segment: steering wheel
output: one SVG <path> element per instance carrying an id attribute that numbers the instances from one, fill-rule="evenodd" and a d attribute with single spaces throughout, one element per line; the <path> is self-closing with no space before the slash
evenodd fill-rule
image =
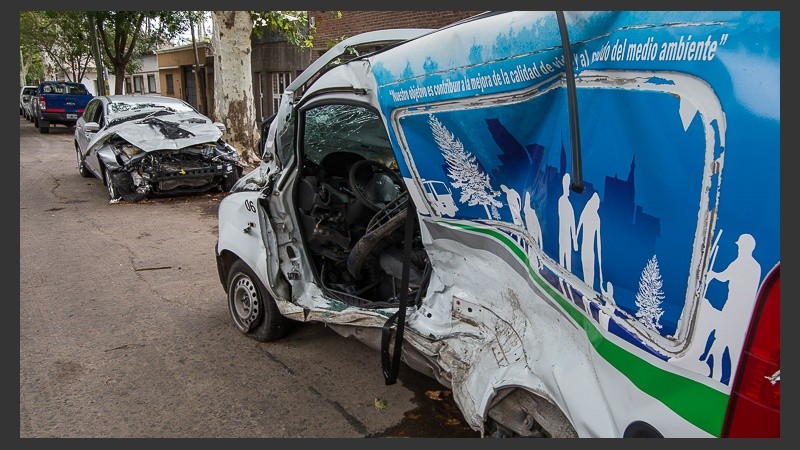
<path id="1" fill-rule="evenodd" d="M 400 176 L 395 172 L 379 162 L 365 159 L 354 163 L 349 170 L 348 179 L 350 189 L 359 201 L 373 211 L 378 212 L 399 195 L 403 188 L 404 184 Z"/>

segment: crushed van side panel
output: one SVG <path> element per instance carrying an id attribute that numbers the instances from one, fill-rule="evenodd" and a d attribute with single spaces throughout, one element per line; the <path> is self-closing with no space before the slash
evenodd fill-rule
<path id="1" fill-rule="evenodd" d="M 779 262 L 778 178 L 770 176 L 766 184 L 747 182 L 754 173 L 779 173 L 778 48 L 779 14 L 772 12 L 598 12 L 566 14 L 575 70 L 582 145 L 583 193 L 570 190 L 573 162 L 560 32 L 554 12 L 513 12 L 437 32 L 370 58 L 380 104 L 412 196 L 418 203 L 426 249 L 435 263 L 430 289 L 419 311 L 409 318 L 409 328 L 425 339 L 414 339 L 414 345 L 428 346 L 452 382 L 456 399 L 473 427 L 481 426 L 494 393 L 512 385 L 522 386 L 559 406 L 580 436 L 621 436 L 632 421 L 647 420 L 669 436 L 719 436 L 745 328 L 712 312 L 722 310 L 746 321 L 767 268 Z M 742 284 L 730 292 L 718 283 L 724 263 L 738 259 L 743 261 Z M 454 206 L 437 204 L 422 181 L 445 183 Z M 764 85 L 742 69 L 743 61 L 757 61 Z M 689 355 L 713 340 L 715 323 L 717 340 L 708 353 Z M 757 85 L 764 101 L 757 100 L 741 87 Z"/>

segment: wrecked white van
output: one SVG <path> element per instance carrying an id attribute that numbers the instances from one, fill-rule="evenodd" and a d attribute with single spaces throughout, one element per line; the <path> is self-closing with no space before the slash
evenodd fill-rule
<path id="1" fill-rule="evenodd" d="M 523 12 L 487 13 L 439 30 L 385 30 L 345 39 L 290 84 L 264 140 L 262 165 L 242 178 L 220 204 L 217 264 L 233 321 L 242 332 L 261 341 L 275 340 L 285 333 L 286 320 L 323 322 L 344 336 L 356 337 L 379 350 L 386 383 L 394 383 L 400 360 L 449 386 L 468 423 L 485 436 L 610 437 L 664 436 L 669 437 L 770 436 L 780 435 L 780 178 L 780 16 L 778 12 Z M 347 48 L 378 48 L 346 61 Z"/>

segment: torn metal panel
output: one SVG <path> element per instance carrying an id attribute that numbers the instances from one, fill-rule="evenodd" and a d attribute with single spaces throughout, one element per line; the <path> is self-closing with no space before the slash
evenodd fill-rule
<path id="1" fill-rule="evenodd" d="M 450 387 L 469 425 L 488 436 L 615 437 L 644 434 L 683 437 L 720 436 L 736 391 L 735 378 L 749 329 L 768 267 L 780 267 L 777 174 L 779 170 L 778 54 L 779 16 L 771 12 L 520 12 L 487 14 L 351 61 L 302 74 L 285 94 L 264 142 L 265 163 L 239 184 L 220 206 L 220 252 L 243 261 L 272 287 L 281 313 L 298 320 L 330 323 L 338 333 L 376 345 L 382 323 L 390 346 L 401 328 L 386 319 L 398 312 L 399 298 L 409 298 L 402 345 L 404 361 Z M 779 386 L 779 359 L 755 382 L 772 394 Z M 417 214 L 408 254 L 401 231 L 410 199 Z M 563 138 L 572 132 L 570 110 L 581 115 L 579 156 Z M 272 227 L 251 227 L 255 211 L 262 211 Z M 565 55 L 574 55 L 574 73 L 565 72 Z M 571 188 L 578 179 L 583 181 L 580 192 Z"/>

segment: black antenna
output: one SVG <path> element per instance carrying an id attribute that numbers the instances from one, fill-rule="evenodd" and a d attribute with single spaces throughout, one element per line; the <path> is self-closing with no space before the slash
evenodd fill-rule
<path id="1" fill-rule="evenodd" d="M 572 154 L 572 176 L 571 189 L 579 194 L 583 192 L 584 188 L 582 176 L 582 166 L 580 138 L 578 119 L 576 91 L 574 70 L 572 62 L 571 49 L 564 15 L 564 11 L 556 11 L 564 56 L 566 82 L 567 86 L 570 127 Z"/>

